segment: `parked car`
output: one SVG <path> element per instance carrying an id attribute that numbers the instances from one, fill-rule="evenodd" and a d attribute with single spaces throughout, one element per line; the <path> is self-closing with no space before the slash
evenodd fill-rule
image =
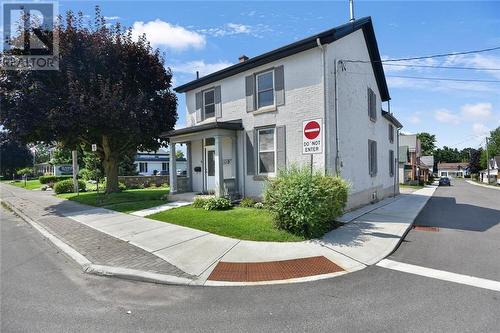
<path id="1" fill-rule="evenodd" d="M 451 186 L 451 182 L 449 178 L 447 177 L 443 177 L 439 179 L 439 186 Z"/>

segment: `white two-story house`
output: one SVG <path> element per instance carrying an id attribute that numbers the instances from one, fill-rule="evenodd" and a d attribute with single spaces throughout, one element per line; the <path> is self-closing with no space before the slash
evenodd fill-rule
<path id="1" fill-rule="evenodd" d="M 398 193 L 398 130 L 402 126 L 391 113 L 382 110 L 382 103 L 390 99 L 371 19 L 367 17 L 340 26 L 252 58 L 242 56 L 239 63 L 175 88 L 176 93 L 186 93 L 187 113 L 187 127 L 163 134 L 170 140 L 172 154 L 175 154 L 175 143 L 187 143 L 188 183 L 186 188 L 178 188 L 175 175 L 171 181 L 171 191 L 213 192 L 217 195 L 262 197 L 265 179 L 275 176 L 278 170 L 292 164 L 306 166 L 331 174 L 337 174 L 351 183 L 348 208 L 356 207 Z M 322 125 L 323 150 L 311 156 L 303 154 L 303 121 L 319 119 Z M 175 170 L 175 163 L 170 163 L 170 167 Z"/>

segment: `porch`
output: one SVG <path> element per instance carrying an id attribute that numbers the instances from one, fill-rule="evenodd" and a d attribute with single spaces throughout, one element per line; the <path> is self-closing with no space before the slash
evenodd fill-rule
<path id="1" fill-rule="evenodd" d="M 170 156 L 176 156 L 176 144 L 186 144 L 187 167 L 186 182 L 185 186 L 179 186 L 176 163 L 175 159 L 171 159 L 170 165 L 170 191 L 171 195 L 190 192 L 212 194 L 221 197 L 236 198 L 240 195 L 239 188 L 238 173 L 239 169 L 238 160 L 239 153 L 238 148 L 238 131 L 244 130 L 241 121 L 213 122 L 184 128 L 165 133 L 161 136 L 170 140 Z"/>

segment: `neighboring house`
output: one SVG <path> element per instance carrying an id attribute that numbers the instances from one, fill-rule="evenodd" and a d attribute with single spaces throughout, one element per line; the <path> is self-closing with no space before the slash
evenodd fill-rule
<path id="1" fill-rule="evenodd" d="M 420 162 L 423 164 L 428 167 L 430 173 L 432 174 L 434 167 L 434 156 L 432 155 L 428 155 L 430 156 L 421 156 L 420 158 Z"/>
<path id="2" fill-rule="evenodd" d="M 485 183 L 495 183 L 500 184 L 500 171 L 499 173 L 500 165 L 500 156 L 494 156 L 496 157 L 490 159 L 489 164 L 489 182 L 488 179 L 488 169 L 487 169 L 480 171 L 480 181 L 484 182 Z"/>
<path id="3" fill-rule="evenodd" d="M 71 164 L 63 164 L 55 165 L 48 163 L 40 163 L 35 165 L 35 170 L 37 174 L 42 175 L 66 176 L 72 175 L 73 171 L 73 168 Z"/>
<path id="4" fill-rule="evenodd" d="M 399 178 L 401 183 L 406 184 L 416 184 L 420 182 L 427 182 L 429 179 L 429 174 L 432 173 L 433 165 L 433 156 L 431 162 L 428 156 L 423 159 L 428 163 L 422 162 L 421 149 L 421 144 L 416 134 L 400 134 L 399 141 Z"/>
<path id="5" fill-rule="evenodd" d="M 439 177 L 464 178 L 462 177 L 467 176 L 470 174 L 469 169 L 469 163 L 465 162 L 453 163 L 441 163 L 441 162 L 437 164 L 438 174 Z"/>
<path id="6" fill-rule="evenodd" d="M 165 148 L 160 148 L 156 151 L 151 152 L 143 151 L 138 151 L 134 162 L 137 172 L 141 175 L 147 176 L 157 174 L 165 174 L 165 175 L 170 173 L 170 154 Z M 181 175 L 186 174 L 186 170 L 187 166 L 186 158 L 177 158 L 176 169 L 176 173 Z"/>
<path id="7" fill-rule="evenodd" d="M 279 169 L 293 164 L 311 167 L 332 174 L 338 174 L 351 183 L 348 209 L 395 194 L 399 191 L 396 169 L 398 152 L 398 128 L 403 127 L 392 114 L 382 110 L 382 103 L 390 98 L 370 17 L 356 20 L 253 58 L 242 56 L 239 63 L 175 88 L 176 93 L 186 93 L 187 127 L 164 133 L 172 145 L 171 152 L 175 154 L 175 143 L 187 143 L 188 176 L 190 180 L 186 188 L 178 188 L 175 176 L 171 180 L 171 192 L 183 191 L 212 192 L 219 196 L 244 197 L 262 197 L 266 179 L 274 177 Z M 318 120 L 322 126 L 323 149 L 314 155 L 303 154 L 303 121 Z M 173 162 L 171 169 L 177 168 Z"/>

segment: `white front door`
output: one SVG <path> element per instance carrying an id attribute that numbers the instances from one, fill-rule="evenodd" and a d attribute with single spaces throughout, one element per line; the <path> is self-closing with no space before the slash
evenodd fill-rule
<path id="1" fill-rule="evenodd" d="M 210 193 L 214 192 L 215 190 L 215 148 L 213 147 L 206 147 L 205 150 L 205 171 L 206 187 L 206 191 Z"/>

